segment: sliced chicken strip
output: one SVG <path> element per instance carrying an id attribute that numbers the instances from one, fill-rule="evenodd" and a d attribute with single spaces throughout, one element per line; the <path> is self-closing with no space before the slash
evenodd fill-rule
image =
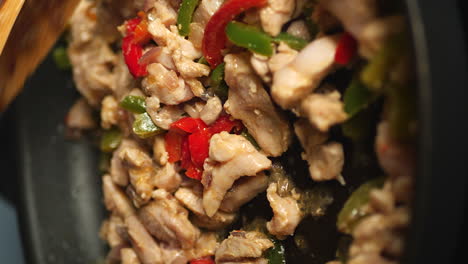
<path id="1" fill-rule="evenodd" d="M 230 213 L 238 211 L 240 207 L 250 201 L 260 193 L 264 192 L 268 186 L 268 177 L 264 174 L 259 174 L 258 176 L 252 177 L 245 177 L 241 178 L 235 182 L 233 186 L 226 194 L 221 204 L 219 210 Z"/>
<path id="2" fill-rule="evenodd" d="M 165 68 L 162 64 L 158 63 L 153 63 L 147 66 L 148 76 L 143 79 L 142 84 L 143 88 L 147 94 L 157 97 L 160 101 L 162 103 L 170 105 L 176 105 L 189 100 L 193 98 L 193 94 L 189 87 L 186 84 L 183 79 L 179 77 L 175 71 L 169 70 Z"/>
<path id="3" fill-rule="evenodd" d="M 301 116 L 302 115 L 308 118 L 311 124 L 312 124 L 321 131 L 324 132 L 328 131 L 331 126 L 342 123 L 347 119 L 347 115 L 344 110 L 344 104 L 340 100 L 341 94 L 336 90 L 330 93 L 322 94 L 310 94 L 301 102 L 300 107 Z"/>
<path id="4" fill-rule="evenodd" d="M 316 89 L 324 77 L 332 71 L 337 44 L 339 39 L 339 35 L 332 35 L 319 38 L 311 42 L 303 49 L 299 53 L 292 62 L 279 70 L 274 75 L 271 90 L 272 97 L 279 105 L 285 109 L 294 107 L 300 100 Z"/>
<path id="5" fill-rule="evenodd" d="M 169 192 L 172 192 L 176 190 L 180 185 L 182 181 L 182 176 L 176 171 L 175 166 L 176 165 L 169 163 L 165 163 L 167 164 L 162 167 L 157 169 L 157 171 L 153 179 L 153 182 L 155 186 L 159 188 L 164 189 Z"/>
<path id="6" fill-rule="evenodd" d="M 181 203 L 194 214 L 191 218 L 193 224 L 200 227 L 210 230 L 219 230 L 233 223 L 236 218 L 236 214 L 230 213 L 226 213 L 218 211 L 212 217 L 208 217 L 205 213 L 203 206 L 203 200 L 202 198 L 203 192 L 202 188 L 197 188 L 198 185 L 191 188 L 182 187 L 177 190 L 175 196 L 179 201 Z"/>
<path id="7" fill-rule="evenodd" d="M 131 248 L 124 248 L 120 250 L 121 258 L 121 264 L 141 264 L 135 251 Z"/>
<path id="8" fill-rule="evenodd" d="M 279 239 L 285 239 L 286 236 L 293 235 L 297 225 L 301 222 L 302 216 L 297 200 L 292 197 L 282 197 L 278 195 L 278 185 L 275 183 L 271 183 L 268 188 L 267 193 L 267 197 L 271 207 L 272 207 L 274 216 L 271 221 L 267 222 L 267 228 L 270 234 L 275 235 Z"/>
<path id="9" fill-rule="evenodd" d="M 139 216 L 142 222 L 151 234 L 173 247 L 181 247 L 185 249 L 193 247 L 201 232 L 188 220 L 188 213 L 170 193 L 162 189 L 158 189 L 153 194 L 153 198 L 156 199 L 139 210 Z"/>
<path id="10" fill-rule="evenodd" d="M 206 104 L 203 109 L 200 113 L 200 118 L 208 125 L 209 125 L 216 121 L 221 113 L 223 109 L 222 103 L 220 99 L 216 96 L 209 98 Z"/>
<path id="11" fill-rule="evenodd" d="M 127 216 L 135 214 L 135 210 L 131 203 L 127 197 L 119 187 L 115 185 L 112 181 L 111 177 L 108 175 L 104 175 L 102 179 L 103 183 L 103 187 L 104 201 L 107 210 L 111 211 L 123 218 L 127 217 Z"/>
<path id="12" fill-rule="evenodd" d="M 295 59 L 298 53 L 299 52 L 291 48 L 286 44 L 282 42 L 278 45 L 277 52 L 270 58 L 268 62 L 268 66 L 272 73 L 276 72 L 287 65 Z"/>
<path id="13" fill-rule="evenodd" d="M 136 215 L 132 215 L 125 218 L 125 224 L 127 227 L 127 231 L 132 245 L 141 262 L 144 264 L 163 264 L 161 257 L 161 249 L 157 243 L 148 232 L 140 221 Z"/>
<path id="14" fill-rule="evenodd" d="M 170 246 L 166 245 L 161 245 L 161 250 L 163 262 L 165 264 L 185 264 L 189 261 L 185 254 L 184 250 Z"/>
<path id="15" fill-rule="evenodd" d="M 153 162 L 151 158 L 145 150 L 140 147 L 129 147 L 124 149 L 119 153 L 119 157 L 123 160 L 125 164 L 128 168 L 129 179 L 136 192 L 141 200 L 145 202 L 151 198 L 151 193 L 154 188 L 153 179 L 155 172 Z"/>
<path id="16" fill-rule="evenodd" d="M 126 238 L 121 235 L 121 230 L 125 229 L 125 227 L 122 218 L 116 215 L 117 214 L 112 214 L 108 219 L 103 222 L 100 231 L 100 237 L 108 243 L 110 247 L 115 247 L 119 245 L 125 244 L 125 239 Z"/>
<path id="17" fill-rule="evenodd" d="M 123 165 L 123 161 L 120 155 L 124 150 L 130 147 L 138 147 L 138 143 L 136 141 L 129 139 L 123 139 L 121 143 L 117 149 L 113 152 L 110 165 L 110 172 L 113 182 L 123 187 L 128 185 L 129 179 L 127 168 Z"/>
<path id="18" fill-rule="evenodd" d="M 167 164 L 168 160 L 168 154 L 165 147 L 165 140 L 163 135 L 158 135 L 154 137 L 153 150 L 153 158 L 156 162 L 158 165 L 163 166 Z"/>
<path id="19" fill-rule="evenodd" d="M 295 8 L 295 0 L 268 0 L 266 6 L 260 9 L 259 13 L 262 26 L 263 30 L 273 36 L 275 36 L 279 34 L 283 25 L 290 20 Z"/>
<path id="20" fill-rule="evenodd" d="M 161 23 L 168 27 L 175 24 L 177 19 L 177 13 L 167 0 L 156 0 L 149 8 L 148 15 L 149 19 L 159 18 L 161 21 Z"/>
<path id="21" fill-rule="evenodd" d="M 154 96 L 146 97 L 146 109 L 152 120 L 158 127 L 162 128 L 167 130 L 172 123 L 178 120 L 183 117 L 184 111 L 177 105 L 169 105 L 161 106 L 158 98 Z"/>
<path id="22" fill-rule="evenodd" d="M 228 99 L 224 106 L 227 112 L 237 119 L 240 119 L 255 139 L 261 148 L 263 152 L 270 156 L 280 156 L 283 152 L 287 150 L 291 140 L 291 135 L 288 123 L 284 116 L 275 108 L 268 94 L 263 87 L 261 81 L 255 74 L 249 63 L 249 56 L 246 54 L 228 54 L 225 58 L 225 80 L 230 88 L 229 91 Z"/>
<path id="23" fill-rule="evenodd" d="M 91 107 L 84 98 L 79 98 L 73 105 L 69 111 L 66 117 L 66 123 L 67 127 L 74 129 L 79 129 L 83 130 L 96 128 L 97 122 L 93 119 L 92 114 L 93 109 Z"/>
<path id="24" fill-rule="evenodd" d="M 253 231 L 251 232 L 237 231 L 233 231 L 227 239 L 223 240 L 219 247 L 216 251 L 215 258 L 216 263 L 238 262 L 240 260 L 248 258 L 262 258 L 263 252 L 269 248 L 273 247 L 273 243 L 261 233 Z"/>
<path id="25" fill-rule="evenodd" d="M 255 176 L 260 172 L 271 167 L 271 161 L 264 155 L 257 151 L 255 147 L 246 139 L 242 136 L 230 134 L 226 132 L 222 132 L 213 136 L 210 141 L 209 158 L 204 165 L 204 172 L 202 178 L 202 184 L 204 185 L 203 204 L 206 214 L 210 217 L 216 213 L 226 193 L 232 186 L 235 181 L 242 176 Z"/>
<path id="26" fill-rule="evenodd" d="M 105 129 L 110 129 L 113 125 L 117 125 L 119 120 L 119 116 L 118 111 L 119 111 L 119 107 L 118 103 L 114 97 L 110 95 L 109 95 L 105 97 L 104 98 L 101 103 L 101 114 L 100 112 L 101 120 L 101 127 Z"/>
<path id="27" fill-rule="evenodd" d="M 194 248 L 185 251 L 185 255 L 190 259 L 195 259 L 203 257 L 208 256 L 214 255 L 217 248 L 218 248 L 219 244 L 217 240 L 217 236 L 216 233 L 212 232 L 204 232 L 197 241 Z"/>

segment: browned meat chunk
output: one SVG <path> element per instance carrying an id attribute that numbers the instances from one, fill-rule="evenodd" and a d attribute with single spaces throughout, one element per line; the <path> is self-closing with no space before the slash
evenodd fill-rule
<path id="1" fill-rule="evenodd" d="M 202 183 L 204 185 L 203 202 L 203 206 L 207 215 L 211 217 L 216 213 L 226 193 L 232 186 L 235 181 L 242 176 L 254 176 L 263 170 L 270 168 L 271 162 L 266 156 L 257 151 L 253 145 L 248 140 L 241 136 L 237 135 L 233 135 L 226 132 L 222 132 L 213 136 L 210 141 L 209 155 L 209 159 L 205 162 Z"/>
<path id="2" fill-rule="evenodd" d="M 255 139 L 265 153 L 270 156 L 280 156 L 288 147 L 291 140 L 291 135 L 288 123 L 284 117 L 274 106 L 268 94 L 263 87 L 260 80 L 255 74 L 250 65 L 248 55 L 244 54 L 229 54 L 224 59 L 226 64 L 225 71 L 225 79 L 230 88 L 229 91 L 228 100 L 224 106 L 227 112 L 237 119 L 241 120 Z"/>
<path id="3" fill-rule="evenodd" d="M 264 251 L 273 246 L 273 243 L 262 234 L 258 232 L 233 231 L 230 236 L 221 243 L 219 247 L 216 251 L 215 257 L 216 263 L 223 263 L 236 262 L 245 263 L 241 260 L 248 259 L 253 260 L 259 258 L 261 258 Z"/>
<path id="4" fill-rule="evenodd" d="M 174 197 L 169 193 L 161 189 L 154 191 L 153 198 L 156 199 L 139 210 L 139 217 L 149 232 L 160 240 L 174 247 L 181 247 L 185 249 L 193 247 L 200 234 L 199 230 L 188 220 L 188 213 L 186 209 L 182 207 Z"/>
<path id="5" fill-rule="evenodd" d="M 226 194 L 221 204 L 219 210 L 230 213 L 238 211 L 240 207 L 250 201 L 260 193 L 264 192 L 267 188 L 268 184 L 268 177 L 264 174 L 260 174 L 254 177 L 245 177 L 241 178 L 235 182 L 233 186 Z"/>

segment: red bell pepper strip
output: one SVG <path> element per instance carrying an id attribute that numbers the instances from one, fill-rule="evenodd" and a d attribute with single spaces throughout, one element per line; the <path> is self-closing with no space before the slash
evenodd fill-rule
<path id="1" fill-rule="evenodd" d="M 224 116 L 220 116 L 210 127 L 210 130 L 212 134 L 223 132 L 223 131 L 230 132 L 235 128 L 235 134 L 239 133 L 243 130 L 243 126 L 241 122 L 238 120 L 231 120 L 229 115 L 222 115 Z"/>
<path id="2" fill-rule="evenodd" d="M 336 64 L 344 65 L 348 64 L 355 55 L 357 51 L 357 43 L 353 36 L 352 37 L 349 33 L 345 32 L 341 36 L 339 41 L 337 47 L 334 60 Z"/>
<path id="3" fill-rule="evenodd" d="M 209 142 L 211 137 L 211 133 L 207 130 L 206 129 L 189 135 L 188 139 L 188 143 L 192 162 L 198 167 L 203 168 L 203 165 L 206 158 L 208 158 L 209 152 Z"/>
<path id="4" fill-rule="evenodd" d="M 178 120 L 171 124 L 170 127 L 172 129 L 179 129 L 185 132 L 190 133 L 194 133 L 196 132 L 207 128 L 207 125 L 199 118 L 184 117 L 184 118 Z"/>
<path id="5" fill-rule="evenodd" d="M 191 166 L 192 162 L 191 163 L 190 151 L 188 143 L 188 138 L 185 136 L 182 141 L 181 148 L 181 167 L 186 169 Z"/>
<path id="6" fill-rule="evenodd" d="M 126 35 L 123 39 L 122 45 L 122 49 L 125 61 L 130 72 L 134 78 L 143 77 L 148 74 L 146 69 L 147 65 L 141 64 L 140 65 L 139 60 L 143 54 L 143 45 L 150 41 L 151 37 L 147 29 L 147 21 L 137 17 L 126 22 Z"/>
<path id="7" fill-rule="evenodd" d="M 209 257 L 206 257 L 190 260 L 190 264 L 215 264 L 214 259 L 213 261 L 212 257 L 208 256 Z"/>
<path id="8" fill-rule="evenodd" d="M 182 141 L 184 140 L 184 136 L 174 131 L 170 130 L 166 133 L 165 138 L 165 148 L 168 153 L 168 160 L 170 163 L 174 163 L 182 159 Z"/>
<path id="9" fill-rule="evenodd" d="M 225 29 L 228 23 L 241 13 L 251 8 L 264 6 L 267 2 L 267 0 L 227 0 L 213 15 L 208 22 L 206 26 L 202 42 L 202 51 L 204 56 L 212 68 L 213 69 L 222 62 L 223 58 L 221 51 L 225 46 L 227 39 Z"/>

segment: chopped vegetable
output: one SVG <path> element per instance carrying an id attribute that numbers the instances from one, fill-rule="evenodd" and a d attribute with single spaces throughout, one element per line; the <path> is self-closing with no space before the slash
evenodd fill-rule
<path id="1" fill-rule="evenodd" d="M 373 108 L 368 108 L 358 112 L 352 116 L 341 125 L 342 130 L 344 135 L 349 138 L 356 142 L 362 142 L 366 140 L 371 136 L 372 128 L 374 125 L 372 121 L 374 117 L 374 113 L 372 112 Z"/>
<path id="2" fill-rule="evenodd" d="M 210 127 L 210 131 L 212 135 L 218 133 L 225 131 L 231 133 L 229 132 L 233 132 L 237 134 L 241 132 L 243 130 L 243 126 L 240 120 L 231 120 L 230 116 L 228 115 L 221 115 Z"/>
<path id="3" fill-rule="evenodd" d="M 154 124 L 151 118 L 148 113 L 145 112 L 136 116 L 136 118 L 133 124 L 133 133 L 137 135 L 138 137 L 143 138 L 147 138 L 160 134 L 164 132 L 164 130 Z"/>
<path id="4" fill-rule="evenodd" d="M 209 142 L 211 137 L 211 133 L 206 129 L 205 129 L 194 133 L 188 136 L 188 140 L 190 153 L 192 162 L 198 167 L 202 169 L 205 159 L 208 158 L 209 148 Z"/>
<path id="5" fill-rule="evenodd" d="M 272 239 L 272 241 L 274 245 L 274 247 L 269 249 L 267 253 L 267 257 L 268 261 L 269 264 L 286 264 L 285 251 L 285 249 L 281 241 L 275 240 L 277 239 Z"/>
<path id="6" fill-rule="evenodd" d="M 188 263 L 193 264 L 215 264 L 215 263 L 212 257 L 208 256 L 206 257 L 190 260 L 190 262 Z"/>
<path id="7" fill-rule="evenodd" d="M 250 133 L 246 130 L 244 130 L 243 132 L 242 130 L 241 136 L 242 136 L 248 140 L 257 150 L 260 150 L 260 147 L 256 141 Z"/>
<path id="8" fill-rule="evenodd" d="M 122 140 L 122 134 L 120 130 L 116 128 L 111 128 L 113 129 L 105 130 L 103 133 L 101 137 L 100 146 L 101 151 L 106 152 L 111 152 L 115 150 L 120 144 Z"/>
<path id="9" fill-rule="evenodd" d="M 229 40 L 236 45 L 242 47 L 246 48 L 255 53 L 266 56 L 270 56 L 273 54 L 272 39 L 269 35 L 252 26 L 238 22 L 233 21 L 227 24 L 226 30 L 226 34 Z"/>
<path id="10" fill-rule="evenodd" d="M 151 38 L 147 30 L 147 21 L 140 18 L 135 18 L 130 20 L 126 24 L 126 35 L 123 39 L 122 44 L 122 48 L 124 59 L 130 72 L 134 78 L 143 77 L 147 75 L 147 65 L 138 63 L 143 54 L 143 49 L 142 45 L 146 44 Z"/>
<path id="11" fill-rule="evenodd" d="M 345 32 L 341 36 L 339 41 L 337 47 L 334 60 L 336 64 L 344 65 L 348 64 L 353 58 L 356 54 L 357 50 L 357 43 L 355 39 L 349 33 Z"/>
<path id="12" fill-rule="evenodd" d="M 358 78 L 354 78 L 348 87 L 345 92 L 344 97 L 344 109 L 347 114 L 351 117 L 366 107 L 375 100 L 376 96 L 368 90 Z"/>
<path id="13" fill-rule="evenodd" d="M 382 187 L 385 179 L 384 177 L 380 177 L 371 180 L 363 184 L 351 194 L 351 195 L 345 203 L 338 216 L 337 225 L 338 229 L 344 233 L 351 234 L 354 228 L 359 221 L 364 218 L 367 214 L 363 207 L 368 203 L 370 191 L 373 189 Z"/>
<path id="14" fill-rule="evenodd" d="M 382 91 L 384 85 L 388 80 L 388 75 L 392 67 L 402 55 L 406 49 L 405 44 L 405 38 L 401 35 L 396 35 L 387 42 L 384 46 L 362 71 L 361 74 L 361 79 L 364 84 L 372 90 L 377 91 Z"/>
<path id="15" fill-rule="evenodd" d="M 289 46 L 291 48 L 296 50 L 300 50 L 304 48 L 308 43 L 305 39 L 300 38 L 287 33 L 281 32 L 283 33 L 278 34 L 273 40 L 276 42 L 283 42 Z"/>
<path id="16" fill-rule="evenodd" d="M 190 133 L 194 133 L 204 129 L 208 127 L 207 126 L 200 118 L 184 117 L 184 118 L 178 120 L 171 124 L 170 127 L 172 129 L 178 129 L 185 132 Z"/>
<path id="17" fill-rule="evenodd" d="M 179 133 L 178 133 L 173 130 L 170 130 L 166 133 L 165 138 L 165 148 L 168 153 L 168 160 L 170 163 L 174 163 L 181 160 L 182 154 L 182 144 L 184 136 Z"/>
<path id="18" fill-rule="evenodd" d="M 228 98 L 229 88 L 226 82 L 223 79 L 220 84 L 214 87 L 213 86 L 213 90 L 214 94 L 220 98 L 222 102 L 225 102 Z"/>
<path id="19" fill-rule="evenodd" d="M 205 58 L 204 56 L 203 56 L 199 58 L 197 62 L 198 63 L 206 65 L 210 65 L 209 64 Z"/>
<path id="20" fill-rule="evenodd" d="M 387 110 L 388 122 L 389 120 L 390 133 L 392 137 L 401 141 L 405 141 L 411 139 L 414 134 L 412 130 L 411 124 L 413 120 L 416 120 L 416 110 L 413 108 L 415 107 L 413 103 L 415 100 L 411 90 L 409 87 L 396 84 L 392 83 L 387 89 L 388 99 L 389 104 Z"/>
<path id="21" fill-rule="evenodd" d="M 182 36 L 188 36 L 188 35 L 190 31 L 190 25 L 195 8 L 198 6 L 199 0 L 182 0 L 178 13 L 177 22 L 179 33 Z"/>
<path id="22" fill-rule="evenodd" d="M 228 0 L 215 12 L 206 25 L 202 43 L 202 53 L 213 69 L 222 62 L 223 56 L 221 52 L 225 45 L 227 38 L 225 31 L 225 29 L 228 23 L 241 13 L 251 8 L 264 6 L 267 2 L 267 0 Z"/>
<path id="23" fill-rule="evenodd" d="M 222 82 L 224 78 L 225 64 L 226 63 L 221 63 L 211 72 L 210 77 L 211 83 L 213 86 L 218 85 Z"/>
<path id="24" fill-rule="evenodd" d="M 145 98 L 140 96 L 127 95 L 120 103 L 120 106 L 125 109 L 133 113 L 137 114 L 141 114 L 146 112 L 146 107 Z"/>
<path id="25" fill-rule="evenodd" d="M 62 46 L 58 46 L 60 47 L 55 48 L 53 52 L 53 57 L 56 64 L 59 69 L 64 70 L 68 70 L 72 67 L 71 66 L 66 49 L 66 48 Z"/>

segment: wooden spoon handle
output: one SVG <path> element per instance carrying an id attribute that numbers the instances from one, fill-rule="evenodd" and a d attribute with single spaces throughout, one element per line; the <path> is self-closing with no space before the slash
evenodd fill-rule
<path id="1" fill-rule="evenodd" d="M 22 88 L 27 77 L 35 70 L 37 66 L 44 58 L 47 53 L 60 35 L 80 0 L 26 0 L 7 41 L 3 51 L 0 57 L 0 111 L 3 111 Z M 19 0 L 4 0 L 6 4 Z"/>

